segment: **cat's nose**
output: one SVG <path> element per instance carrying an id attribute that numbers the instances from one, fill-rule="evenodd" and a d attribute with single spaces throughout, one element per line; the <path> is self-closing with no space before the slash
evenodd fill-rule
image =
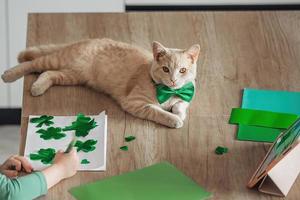
<path id="1" fill-rule="evenodd" d="M 177 80 L 178 79 L 175 80 L 171 79 L 172 85 L 175 86 L 175 84 Z"/>

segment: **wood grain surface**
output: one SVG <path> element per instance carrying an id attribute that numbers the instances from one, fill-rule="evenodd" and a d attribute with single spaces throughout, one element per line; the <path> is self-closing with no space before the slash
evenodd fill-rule
<path id="1" fill-rule="evenodd" d="M 126 113 L 108 96 L 83 87 L 53 87 L 42 96 L 33 98 L 30 94 L 30 87 L 37 75 L 29 75 L 25 77 L 24 88 L 20 152 L 23 153 L 28 119 L 28 115 L 33 114 L 40 115 L 44 114 L 53 115 L 74 115 L 80 112 L 87 114 L 96 114 L 104 110 L 108 112 L 108 143 L 107 172 L 81 172 L 69 179 L 63 181 L 49 191 L 43 199 L 72 199 L 68 191 L 71 187 L 141 168 L 165 160 L 173 164 L 200 185 L 213 193 L 212 199 L 228 200 L 279 199 L 268 195 L 261 194 L 254 190 L 246 189 L 246 183 L 268 150 L 270 144 L 239 141 L 235 140 L 236 127 L 227 123 L 231 108 L 240 106 L 242 89 L 246 87 L 268 89 L 300 91 L 300 11 L 283 11 L 253 12 L 248 12 L 173 12 L 108 14 L 33 14 L 29 16 L 27 47 L 41 44 L 70 42 L 87 38 L 99 38 L 106 37 L 138 45 L 145 48 L 150 49 L 152 40 L 156 40 L 168 47 L 186 48 L 195 43 L 200 43 L 202 50 L 198 64 L 197 87 L 196 95 L 191 105 L 184 127 L 180 129 L 171 129 L 143 120 L 138 119 Z M 134 135 L 138 138 L 129 145 L 129 152 L 119 151 L 120 146 L 124 145 L 123 137 L 127 134 Z M 300 199 L 300 179 L 298 179 L 286 199 Z M 221 156 L 215 155 L 214 150 L 219 145 L 229 147 L 229 153 Z"/>

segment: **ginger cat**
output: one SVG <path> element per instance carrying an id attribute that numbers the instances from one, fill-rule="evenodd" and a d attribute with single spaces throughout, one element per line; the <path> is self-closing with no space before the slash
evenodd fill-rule
<path id="1" fill-rule="evenodd" d="M 153 50 L 152 54 L 145 50 L 132 45 L 104 38 L 105 39 L 89 39 L 71 44 L 53 45 L 45 45 L 34 47 L 30 47 L 20 53 L 18 59 L 20 64 L 4 72 L 2 78 L 4 82 L 12 82 L 29 73 L 36 72 L 41 73 L 36 81 L 32 85 L 31 92 L 33 96 L 42 95 L 47 89 L 53 85 L 85 85 L 98 91 L 107 93 L 117 101 L 125 111 L 139 118 L 151 120 L 160 124 L 173 128 L 179 128 L 183 126 L 183 122 L 186 116 L 186 112 L 189 102 L 176 95 L 170 97 L 162 103 L 158 103 L 156 85 L 166 86 L 172 90 L 179 89 L 189 82 L 194 86 L 196 74 L 196 64 L 200 50 L 200 46 L 196 44 L 186 50 L 175 49 L 167 48 L 157 42 L 153 42 Z"/>

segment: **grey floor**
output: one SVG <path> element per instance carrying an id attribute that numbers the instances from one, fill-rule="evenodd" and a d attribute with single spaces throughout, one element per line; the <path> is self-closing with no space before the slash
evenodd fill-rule
<path id="1" fill-rule="evenodd" d="M 1 164 L 10 156 L 14 154 L 18 154 L 19 149 L 20 133 L 20 126 L 14 126 L 10 125 L 8 126 L 0 126 L 0 164 Z"/>

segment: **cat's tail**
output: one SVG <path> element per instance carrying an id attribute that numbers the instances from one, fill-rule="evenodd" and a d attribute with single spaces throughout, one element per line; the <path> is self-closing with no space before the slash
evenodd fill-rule
<path id="1" fill-rule="evenodd" d="M 31 61 L 27 61 L 20 63 L 14 67 L 11 68 L 7 70 L 3 73 L 1 77 L 4 82 L 13 82 L 18 79 L 24 76 L 33 72 L 36 72 L 41 73 L 48 70 L 58 70 L 60 67 L 60 63 L 64 64 L 65 59 L 61 60 L 59 60 L 58 56 L 55 54 L 46 54 L 45 56 L 41 56 Z"/>
<path id="2" fill-rule="evenodd" d="M 48 44 L 50 45 L 45 45 L 29 47 L 27 48 L 23 51 L 19 53 L 18 58 L 18 62 L 20 63 L 28 61 L 31 61 L 42 56 L 43 56 L 54 53 L 55 52 L 65 47 L 71 45 L 69 44 Z"/>

